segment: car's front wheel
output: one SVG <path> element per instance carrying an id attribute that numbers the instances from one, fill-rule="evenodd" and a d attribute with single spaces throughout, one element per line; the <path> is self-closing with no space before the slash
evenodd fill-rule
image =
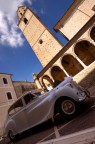
<path id="1" fill-rule="evenodd" d="M 59 104 L 59 111 L 61 115 L 64 115 L 70 117 L 68 116 L 72 116 L 76 114 L 77 110 L 77 106 L 75 101 L 71 99 L 62 99 Z"/>

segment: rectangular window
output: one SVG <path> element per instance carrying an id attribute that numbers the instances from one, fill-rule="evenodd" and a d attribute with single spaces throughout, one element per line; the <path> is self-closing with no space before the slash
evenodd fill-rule
<path id="1" fill-rule="evenodd" d="M 3 78 L 3 82 L 4 84 L 8 84 L 8 82 L 6 78 Z"/>
<path id="2" fill-rule="evenodd" d="M 8 100 L 12 99 L 12 97 L 11 92 L 7 92 L 7 96 Z"/>

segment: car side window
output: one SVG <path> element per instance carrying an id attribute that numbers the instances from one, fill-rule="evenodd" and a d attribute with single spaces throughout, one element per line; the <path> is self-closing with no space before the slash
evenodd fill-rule
<path id="1" fill-rule="evenodd" d="M 30 93 L 28 93 L 28 94 L 24 96 L 24 100 L 26 104 L 30 103 L 32 101 L 36 98 L 36 96 Z"/>
<path id="2" fill-rule="evenodd" d="M 14 105 L 13 105 L 9 108 L 8 112 L 9 116 L 13 115 L 15 112 Z"/>
<path id="3" fill-rule="evenodd" d="M 21 108 L 22 110 L 23 104 L 22 99 L 18 100 L 14 105 L 14 108 L 16 112 L 20 110 Z"/>
<path id="4" fill-rule="evenodd" d="M 40 96 L 41 94 L 41 92 L 36 92 L 34 93 L 36 96 Z"/>

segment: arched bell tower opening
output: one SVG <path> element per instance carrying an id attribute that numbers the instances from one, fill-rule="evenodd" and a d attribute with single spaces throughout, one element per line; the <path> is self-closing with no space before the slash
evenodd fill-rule
<path id="1" fill-rule="evenodd" d="M 69 55 L 65 55 L 62 59 L 62 65 L 69 75 L 74 76 L 78 73 L 83 69 L 82 65 L 76 60 L 78 59 L 75 59 L 72 55 L 68 54 Z"/>
<path id="2" fill-rule="evenodd" d="M 88 66 L 90 64 L 94 61 L 95 61 L 95 46 L 88 41 L 84 40 L 85 41 L 78 42 L 75 47 L 74 49 L 75 53 L 79 58 L 82 62 L 83 61 L 84 64 Z"/>
<path id="3" fill-rule="evenodd" d="M 20 20 L 23 16 L 27 8 L 26 6 L 20 6 L 17 11 L 17 15 Z"/>

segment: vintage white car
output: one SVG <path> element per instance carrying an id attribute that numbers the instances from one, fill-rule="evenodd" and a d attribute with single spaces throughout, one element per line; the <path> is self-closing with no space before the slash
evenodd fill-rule
<path id="1" fill-rule="evenodd" d="M 9 137 L 12 140 L 14 140 L 18 134 L 28 129 L 38 125 L 47 120 L 52 118 L 58 113 L 59 113 L 65 116 L 71 116 L 75 114 L 77 110 L 77 103 L 81 102 L 85 100 L 88 95 L 89 98 L 89 92 L 85 90 L 85 89 L 81 87 L 71 79 L 64 81 L 55 88 L 49 92 L 46 93 L 40 96 L 36 96 L 36 95 L 29 92 L 24 95 L 17 100 L 17 101 L 12 104 L 8 110 L 8 115 L 6 120 L 5 125 L 4 135 Z"/>

